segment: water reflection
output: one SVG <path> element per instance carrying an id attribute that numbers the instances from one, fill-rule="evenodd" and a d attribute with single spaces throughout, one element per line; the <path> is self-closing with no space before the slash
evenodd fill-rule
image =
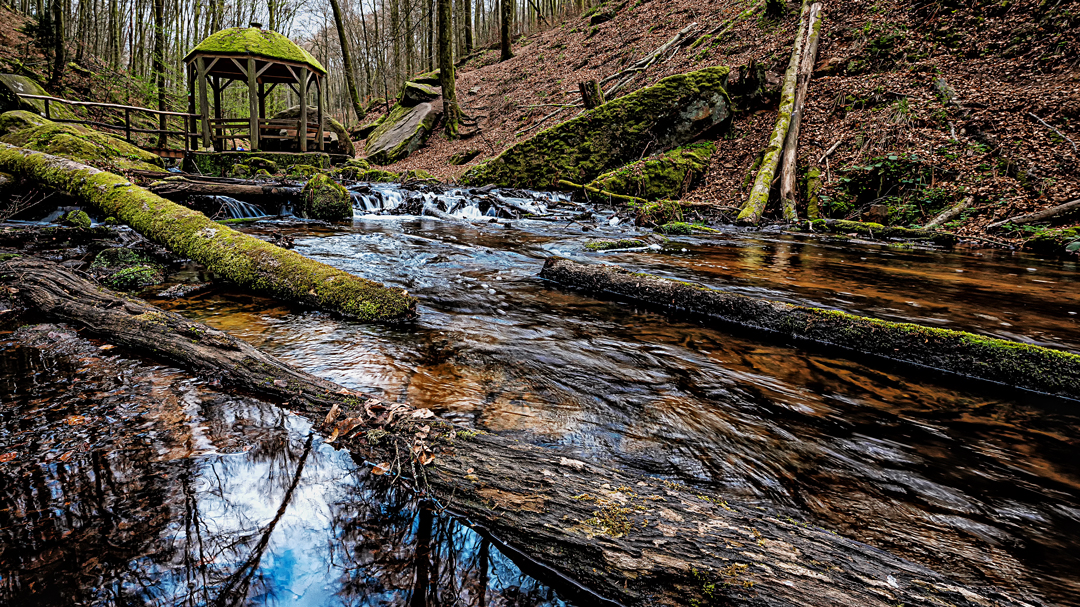
<path id="1" fill-rule="evenodd" d="M 355 230 L 297 240 L 298 250 L 350 271 L 408 289 L 424 302 L 420 321 L 407 328 L 361 326 L 257 298 L 223 294 L 164 304 L 238 335 L 314 373 L 397 400 L 431 408 L 447 418 L 486 429 L 519 433 L 532 441 L 572 448 L 582 457 L 706 487 L 736 499 L 783 510 L 912 559 L 965 581 L 1039 592 L 1062 604 L 1076 604 L 1080 583 L 1080 470 L 1072 454 L 1080 440 L 1080 417 L 1073 410 L 1032 396 L 944 380 L 926 372 L 863 366 L 855 360 L 810 353 L 547 287 L 534 278 L 543 257 L 552 253 L 581 255 L 579 238 L 558 227 L 538 224 L 459 226 L 427 220 L 357 223 Z M 990 327 L 977 314 L 1017 320 L 1011 330 L 1031 341 L 1079 345 L 1074 321 L 1060 312 L 1080 302 L 1080 295 L 1057 291 L 1075 279 L 1063 262 L 1040 262 L 1021 256 L 931 252 L 878 246 L 862 248 L 782 237 L 732 237 L 721 247 L 690 239 L 668 242 L 660 253 L 604 255 L 627 265 L 774 298 L 975 329 Z M 1032 275 L 1052 278 L 1057 286 L 1033 282 Z"/>
<path id="2" fill-rule="evenodd" d="M 305 421 L 259 401 L 223 396 L 171 369 L 153 368 L 90 348 L 75 348 L 76 364 L 8 343 L 0 356 L 0 511 L 0 605 L 159 605 L 226 606 L 253 604 L 314 605 L 566 605 L 553 590 L 528 577 L 483 538 L 452 519 L 418 506 L 411 495 L 393 488 L 385 478 L 371 477 L 345 454 L 324 444 Z"/>

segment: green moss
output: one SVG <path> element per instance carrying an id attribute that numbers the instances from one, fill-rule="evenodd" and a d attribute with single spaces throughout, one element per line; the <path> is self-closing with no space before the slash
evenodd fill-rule
<path id="1" fill-rule="evenodd" d="M 161 284 L 163 277 L 159 267 L 151 265 L 139 265 L 121 269 L 103 280 L 106 285 L 117 290 L 129 291 L 156 284 Z"/>
<path id="2" fill-rule="evenodd" d="M 366 182 L 393 182 L 398 181 L 400 175 L 391 171 L 376 169 L 372 169 L 358 174 L 355 180 Z"/>
<path id="3" fill-rule="evenodd" d="M 278 59 L 307 65 L 321 74 L 326 74 L 326 70 L 314 57 L 283 35 L 274 31 L 251 27 L 252 28 L 229 28 L 216 32 L 205 39 L 184 57 L 185 62 L 193 60 L 197 54 L 251 56 L 270 59 Z"/>
<path id="4" fill-rule="evenodd" d="M 640 203 L 633 203 L 629 205 L 635 212 L 635 220 L 637 225 L 648 226 L 659 226 L 676 222 L 682 222 L 684 218 L 682 202 L 676 200 L 661 200 L 656 202 Z"/>
<path id="5" fill-rule="evenodd" d="M 673 235 L 691 235 L 694 231 L 694 227 L 690 224 L 683 222 L 671 222 L 656 227 L 655 231 L 666 234 Z"/>
<path id="6" fill-rule="evenodd" d="M 1068 253 L 1067 248 L 1080 241 L 1080 228 L 1065 228 L 1063 229 L 1049 229 L 1038 232 L 1035 236 L 1026 241 L 1023 246 L 1024 249 L 1043 254 L 1054 255 Z"/>
<path id="7" fill-rule="evenodd" d="M 876 223 L 828 219 L 809 220 L 799 226 L 801 230 L 815 232 L 832 232 L 841 234 L 854 233 L 874 239 L 887 239 L 891 238 L 928 241 L 943 245 L 951 245 L 956 243 L 957 239 L 954 233 L 932 230 L 913 229 L 891 226 L 886 226 Z"/>
<path id="8" fill-rule="evenodd" d="M 330 155 L 323 152 L 311 152 L 277 153 L 242 151 L 229 151 L 225 152 L 194 152 L 187 155 L 187 170 L 211 176 L 226 176 L 233 165 L 238 164 L 244 164 L 254 169 L 263 168 L 275 173 L 279 171 L 281 167 L 287 167 L 293 165 L 307 165 L 325 169 L 330 169 Z"/>
<path id="9" fill-rule="evenodd" d="M 709 161 L 716 149 L 714 143 L 706 142 L 681 147 L 650 158 L 639 161 L 602 175 L 587 185 L 600 190 L 650 200 L 681 197 L 705 174 L 709 166 Z"/>
<path id="10" fill-rule="evenodd" d="M 402 182 L 415 181 L 433 181 L 437 182 L 438 178 L 426 171 L 421 169 L 411 169 L 401 174 L 400 179 Z"/>
<path id="11" fill-rule="evenodd" d="M 115 268 L 149 263 L 148 259 L 129 249 L 121 247 L 103 249 L 97 254 L 90 268 Z"/>
<path id="12" fill-rule="evenodd" d="M 37 126 L 7 132 L 0 138 L 0 142 L 60 156 L 106 170 L 159 170 L 164 165 L 159 157 L 121 140 L 81 125 L 55 123 L 38 117 L 31 122 Z M 12 128 L 27 121 L 26 112 L 17 111 L 4 114 L 16 114 L 7 118 L 6 124 Z M 0 130 L 5 121 L 0 115 Z"/>
<path id="13" fill-rule="evenodd" d="M 218 276 L 244 288 L 285 300 L 339 313 L 359 320 L 400 321 L 414 317 L 416 300 L 400 289 L 387 288 L 375 282 L 361 278 L 213 222 L 201 213 L 171 202 L 129 182 L 117 175 L 92 169 L 69 170 L 57 167 L 57 159 L 48 155 L 0 145 L 0 168 L 89 202 L 104 215 L 114 216 L 150 240 L 207 267 Z"/>
<path id="14" fill-rule="evenodd" d="M 91 221 L 87 213 L 81 210 L 74 210 L 68 212 L 60 219 L 60 223 L 66 226 L 86 229 L 91 227 Z"/>
<path id="15" fill-rule="evenodd" d="M 252 168 L 246 164 L 236 164 L 229 168 L 226 176 L 233 178 L 240 178 L 244 179 L 249 178 L 252 174 Z"/>
<path id="16" fill-rule="evenodd" d="M 703 131 L 726 120 L 730 114 L 730 100 L 725 89 L 729 70 L 725 67 L 714 67 L 690 73 L 668 77 L 654 85 L 608 102 L 577 117 L 542 131 L 530 139 L 517 143 L 492 160 L 472 168 L 462 176 L 461 182 L 471 185 L 493 184 L 502 186 L 545 188 L 561 179 L 580 184 L 587 183 L 604 173 L 640 159 L 645 152 L 661 151 L 687 143 Z"/>
<path id="17" fill-rule="evenodd" d="M 646 246 L 645 242 L 633 239 L 621 239 L 617 240 L 603 240 L 593 241 L 585 244 L 584 249 L 591 251 L 598 251 L 618 249 L 638 248 Z"/>
<path id="18" fill-rule="evenodd" d="M 309 180 L 300 195 L 303 202 L 302 212 L 307 218 L 329 221 L 343 221 L 352 218 L 353 214 L 351 198 L 347 190 L 325 174 L 319 173 Z"/>
<path id="19" fill-rule="evenodd" d="M 298 164 L 287 167 L 286 175 L 291 178 L 302 179 L 309 179 L 315 176 L 323 174 L 323 169 L 309 165 Z"/>

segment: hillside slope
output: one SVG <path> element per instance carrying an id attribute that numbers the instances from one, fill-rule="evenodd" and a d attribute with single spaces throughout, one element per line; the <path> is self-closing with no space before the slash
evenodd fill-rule
<path id="1" fill-rule="evenodd" d="M 822 211 L 831 217 L 872 219 L 900 225 L 921 224 L 962 199 L 972 196 L 972 207 L 949 227 L 966 236 L 979 235 L 992 222 L 1080 197 L 1080 154 L 1072 142 L 1080 142 L 1080 2 L 1028 0 L 930 0 L 911 4 L 887 0 L 825 1 L 825 22 L 816 73 L 811 83 L 800 142 L 799 167 L 816 164 L 826 151 L 839 144 L 821 167 L 827 177 L 821 195 Z M 499 64 L 496 49 L 474 54 L 458 72 L 458 90 L 466 112 L 481 117 L 482 135 L 453 143 L 434 136 L 428 146 L 390 169 L 420 168 L 451 180 L 468 168 L 544 128 L 572 117 L 582 110 L 554 106 L 580 103 L 577 82 L 608 77 L 655 49 L 694 22 L 693 34 L 665 61 L 637 75 L 621 95 L 671 75 L 715 65 L 747 66 L 756 61 L 776 81 L 787 65 L 799 7 L 792 2 L 785 17 L 769 20 L 760 9 L 740 20 L 722 37 L 704 35 L 756 4 L 752 1 L 724 0 L 704 5 L 686 0 L 639 0 L 609 3 L 515 43 L 515 58 Z M 776 117 L 776 98 L 755 107 L 741 109 L 727 132 L 715 136 L 718 148 L 704 181 L 685 200 L 737 208 L 747 195 L 750 174 Z M 464 167 L 448 166 L 449 156 L 466 149 L 481 149 L 481 155 Z M 1033 232 L 1032 228 L 999 234 L 994 239 L 1023 239 Z M 612 16 L 608 21 L 591 25 L 597 12 Z M 536 124 L 557 109 L 561 111 L 541 124 Z"/>

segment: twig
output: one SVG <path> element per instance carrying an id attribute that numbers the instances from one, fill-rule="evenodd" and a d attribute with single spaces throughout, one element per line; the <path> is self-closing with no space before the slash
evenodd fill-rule
<path id="1" fill-rule="evenodd" d="M 844 139 L 845 138 L 841 137 L 819 158 L 818 162 L 819 164 L 826 161 L 831 154 L 840 146 Z"/>
<path id="2" fill-rule="evenodd" d="M 622 78 L 620 82 L 604 93 L 605 98 L 609 99 L 639 72 L 644 71 L 665 55 L 670 48 L 683 39 L 694 29 L 699 25 L 695 21 L 681 30 L 672 38 L 655 50 L 648 54 L 638 61 L 626 68 L 601 80 L 600 85 L 602 86 L 614 80 Z"/>
<path id="3" fill-rule="evenodd" d="M 1033 113 L 1028 112 L 1028 116 L 1032 117 L 1044 126 L 1052 131 L 1070 143 L 1074 152 L 1074 155 L 1077 154 L 1077 144 L 1070 138 L 1054 127 L 1043 120 Z"/>
<path id="4" fill-rule="evenodd" d="M 538 105 L 519 106 L 518 110 L 519 109 L 532 109 L 544 107 L 569 108 L 582 107 L 580 104 L 536 104 Z"/>
<path id="5" fill-rule="evenodd" d="M 567 108 L 560 108 L 545 116 L 539 120 L 529 127 L 515 134 L 519 136 L 530 131 L 557 114 L 561 112 Z"/>

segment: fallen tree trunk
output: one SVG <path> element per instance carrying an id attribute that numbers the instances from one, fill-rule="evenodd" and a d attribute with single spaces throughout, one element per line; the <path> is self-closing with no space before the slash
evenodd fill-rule
<path id="1" fill-rule="evenodd" d="M 835 219 L 815 219 L 799 224 L 803 230 L 811 232 L 824 231 L 840 234 L 855 234 L 865 236 L 872 239 L 897 239 L 917 241 L 925 241 L 947 246 L 955 244 L 958 240 L 955 234 L 944 231 L 925 229 L 915 229 L 896 226 L 887 226 L 872 222 L 864 222 Z"/>
<path id="2" fill-rule="evenodd" d="M 1044 210 L 1011 218 L 991 224 L 987 226 L 988 230 L 999 228 L 1005 224 L 1010 223 L 1019 225 L 1044 221 L 1074 212 L 1080 211 L 1080 199 L 1076 199 Z"/>
<path id="3" fill-rule="evenodd" d="M 764 152 L 761 164 L 747 200 L 736 219 L 738 223 L 753 225 L 758 224 L 767 204 L 791 121 L 795 98 L 796 78 L 802 55 L 803 40 L 809 10 L 808 3 L 804 0 L 798 28 L 793 45 L 792 55 L 782 83 L 781 98 L 776 123 Z"/>
<path id="4" fill-rule="evenodd" d="M 1019 607 L 1023 604 L 998 592 L 966 589 L 929 570 L 870 547 L 811 526 L 658 479 L 640 477 L 561 456 L 559 452 L 497 435 L 460 428 L 405 405 L 379 402 L 293 368 L 220 331 L 97 287 L 51 262 L 17 257 L 0 263 L 0 280 L 7 288 L 3 293 L 47 316 L 83 327 L 110 341 L 155 355 L 235 387 L 277 399 L 330 434 L 328 439 L 404 482 L 411 482 L 442 507 L 469 520 L 481 532 L 509 543 L 505 551 L 523 567 L 579 603 L 607 605 L 684 605 L 695 596 L 703 604 L 806 605 L 810 596 L 817 605 L 885 607 L 938 605 Z"/>
<path id="5" fill-rule="evenodd" d="M 167 197 L 185 197 L 189 195 L 219 195 L 244 198 L 262 198 L 266 197 L 281 198 L 294 198 L 300 195 L 302 191 L 301 187 L 282 186 L 272 183 L 261 184 L 252 182 L 244 183 L 224 183 L 184 177 L 170 177 L 150 184 L 147 189 L 160 196 Z"/>
<path id="6" fill-rule="evenodd" d="M 562 258 L 553 257 L 548 259 L 540 276 L 559 284 L 601 294 L 615 295 L 697 316 L 720 320 L 737 326 L 770 332 L 799 342 L 840 348 L 849 351 L 931 368 L 960 375 L 1075 399 L 1080 392 L 1080 356 L 1062 351 L 976 335 L 970 333 L 874 319 L 835 311 L 763 300 L 653 276 L 634 273 L 610 265 L 585 265 Z"/>
<path id="7" fill-rule="evenodd" d="M 201 213 L 176 204 L 131 183 L 122 177 L 63 158 L 0 143 L 0 168 L 72 196 L 125 223 L 151 241 L 204 265 L 214 273 L 240 286 L 285 300 L 339 313 L 359 320 L 397 322 L 415 317 L 416 300 L 400 289 L 392 289 L 353 275 L 213 222 Z"/>
<path id="8" fill-rule="evenodd" d="M 816 2 L 811 5 L 808 18 L 809 26 L 805 46 L 797 75 L 797 85 L 791 122 L 785 140 L 781 164 L 780 194 L 783 220 L 791 222 L 798 220 L 796 209 L 796 181 L 795 172 L 797 160 L 797 150 L 801 120 L 809 83 L 816 61 L 822 17 L 821 12 L 822 6 L 820 2 Z"/>

